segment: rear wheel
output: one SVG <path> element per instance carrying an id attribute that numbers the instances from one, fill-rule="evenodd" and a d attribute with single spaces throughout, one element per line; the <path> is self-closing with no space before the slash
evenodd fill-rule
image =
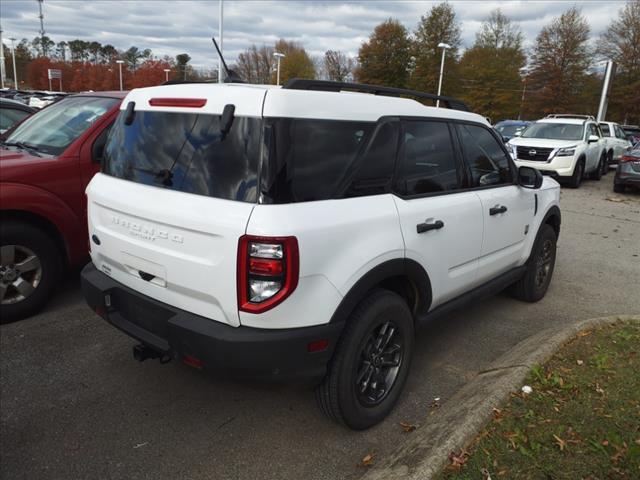
<path id="1" fill-rule="evenodd" d="M 321 410 L 329 417 L 353 429 L 359 430 L 368 428 L 382 421 L 390 412 L 399 398 L 408 374 L 412 355 L 414 339 L 414 328 L 412 315 L 405 301 L 398 295 L 389 291 L 380 289 L 374 291 L 358 305 L 348 320 L 333 357 L 329 365 L 326 377 L 316 391 L 316 397 Z"/>
<path id="2" fill-rule="evenodd" d="M 0 322 L 5 323 L 21 319 L 34 314 L 41 309 L 49 298 L 58 279 L 61 269 L 61 261 L 60 254 L 52 238 L 41 230 L 29 224 L 14 222 L 8 222 L 2 225 L 0 243 Z"/>
<path id="3" fill-rule="evenodd" d="M 532 302 L 536 302 L 543 298 L 549 286 L 554 270 L 556 254 L 556 242 L 557 240 L 555 232 L 549 224 L 543 224 L 540 229 L 533 247 L 531 255 L 526 265 L 526 270 L 524 275 L 521 279 L 511 286 L 509 292 L 513 297 L 523 301 Z"/>
<path id="4" fill-rule="evenodd" d="M 613 152 L 608 152 L 605 158 L 604 164 L 603 166 L 603 170 L 602 174 L 605 175 L 609 172 L 609 169 L 613 159 Z"/>
<path id="5" fill-rule="evenodd" d="M 568 185 L 572 188 L 579 188 L 582 182 L 584 174 L 584 159 L 580 159 L 576 164 L 572 175 L 570 178 Z"/>
<path id="6" fill-rule="evenodd" d="M 625 191 L 625 186 L 622 184 L 620 184 L 614 183 L 613 190 L 617 193 L 624 193 Z"/>

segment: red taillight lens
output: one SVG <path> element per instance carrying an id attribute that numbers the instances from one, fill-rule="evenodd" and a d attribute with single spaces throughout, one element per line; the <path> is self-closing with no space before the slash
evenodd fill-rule
<path id="1" fill-rule="evenodd" d="M 241 311 L 252 313 L 261 313 L 275 307 L 290 295 L 297 286 L 299 274 L 299 256 L 297 239 L 293 237 L 262 237 L 246 235 L 239 238 L 237 273 L 238 307 Z"/>
<path id="2" fill-rule="evenodd" d="M 640 162 L 640 157 L 633 156 L 629 155 L 623 155 L 620 159 L 620 163 L 633 162 Z"/>
<path id="3" fill-rule="evenodd" d="M 207 99 L 195 98 L 152 98 L 148 101 L 150 106 L 178 107 L 195 108 L 200 108 L 207 104 Z"/>

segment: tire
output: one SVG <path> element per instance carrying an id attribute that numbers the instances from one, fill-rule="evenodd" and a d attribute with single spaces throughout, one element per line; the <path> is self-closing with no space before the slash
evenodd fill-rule
<path id="1" fill-rule="evenodd" d="M 583 180 L 585 164 L 584 159 L 579 159 L 574 168 L 574 172 L 570 178 L 568 185 L 572 188 L 579 188 Z"/>
<path id="2" fill-rule="evenodd" d="M 614 183 L 613 187 L 613 191 L 616 193 L 624 193 L 625 191 L 625 185 L 621 184 Z"/>
<path id="3" fill-rule="evenodd" d="M 547 224 L 543 224 L 540 229 L 536 238 L 529 260 L 527 261 L 525 273 L 522 278 L 515 283 L 510 287 L 509 292 L 516 299 L 528 302 L 537 302 L 545 296 L 552 277 L 555 264 L 556 254 L 556 242 L 557 240 L 555 232 L 551 226 Z"/>
<path id="4" fill-rule="evenodd" d="M 316 398 L 320 408 L 329 418 L 355 430 L 363 430 L 378 424 L 390 413 L 402 392 L 410 367 L 414 341 L 414 325 L 413 318 L 408 306 L 402 297 L 388 290 L 376 289 L 357 306 L 347 321 L 323 381 L 316 391 Z M 376 348 L 376 342 L 386 338 L 391 333 L 386 348 Z M 375 382 L 376 374 L 386 377 L 384 382 Z M 383 366 L 385 359 L 383 352 L 387 352 L 386 361 L 397 366 Z M 391 382 L 391 387 L 383 388 L 386 382 Z M 364 386 L 364 393 L 359 392 L 359 388 Z M 381 389 L 376 389 L 376 385 L 383 385 Z M 383 353 L 376 356 L 376 352 Z"/>
<path id="5" fill-rule="evenodd" d="M 609 173 L 609 169 L 613 159 L 613 152 L 609 152 L 605 157 L 605 161 L 603 167 L 603 173 L 602 171 L 603 176 Z"/>
<path id="6" fill-rule="evenodd" d="M 38 312 L 49 299 L 57 282 L 62 269 L 62 261 L 61 254 L 54 240 L 46 233 L 33 225 L 12 221 L 8 221 L 2 225 L 0 232 L 0 323 L 6 323 L 22 319 Z"/>
<path id="7" fill-rule="evenodd" d="M 603 165 L 605 162 L 605 156 L 606 155 L 602 154 L 596 167 L 596 168 L 589 176 L 591 180 L 599 181 L 602 177 Z"/>

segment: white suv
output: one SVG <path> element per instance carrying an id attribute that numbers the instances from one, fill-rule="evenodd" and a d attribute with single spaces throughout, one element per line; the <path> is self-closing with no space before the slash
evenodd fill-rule
<path id="1" fill-rule="evenodd" d="M 82 271 L 82 289 L 92 310 L 140 342 L 134 349 L 135 358 L 177 359 L 191 366 L 233 375 L 276 379 L 309 378 L 318 381 L 317 398 L 326 414 L 354 429 L 368 428 L 385 417 L 398 399 L 409 371 L 416 328 L 463 304 L 508 287 L 518 299 L 535 302 L 544 296 L 553 272 L 560 225 L 559 185 L 530 167 L 517 170 L 501 140 L 483 117 L 462 110 L 428 107 L 400 95 L 442 100 L 442 104 L 461 109 L 463 105 L 449 98 L 396 89 L 320 81 L 292 80 L 282 88 L 233 84 L 197 84 L 154 87 L 130 91 L 109 136 L 102 168 L 87 188 L 92 263 Z"/>
<path id="2" fill-rule="evenodd" d="M 585 173 L 595 180 L 600 180 L 606 166 L 605 144 L 597 123 L 592 116 L 564 115 L 557 114 L 548 116 L 532 124 L 517 137 L 511 139 L 508 144 L 517 166 L 526 166 L 533 167 L 539 170 L 545 175 L 550 175 L 561 181 L 565 181 L 573 188 L 579 188 Z"/>
<path id="3" fill-rule="evenodd" d="M 628 139 L 623 129 L 617 123 L 604 121 L 599 123 L 600 128 L 603 134 L 606 152 L 606 170 L 608 170 L 609 165 L 615 165 L 619 163 L 620 158 L 632 144 Z"/>

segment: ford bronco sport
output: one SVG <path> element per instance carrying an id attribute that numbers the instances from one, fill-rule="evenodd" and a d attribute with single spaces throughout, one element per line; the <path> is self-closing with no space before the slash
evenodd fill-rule
<path id="1" fill-rule="evenodd" d="M 100 316 L 141 343 L 134 347 L 135 358 L 177 359 L 193 367 L 215 370 L 228 375 L 277 379 L 310 378 L 318 381 L 317 398 L 326 415 L 356 430 L 377 424 L 389 413 L 401 393 L 409 371 L 416 327 L 449 313 L 455 307 L 509 287 L 515 297 L 532 303 L 544 297 L 553 273 L 560 223 L 559 184 L 530 167 L 516 168 L 502 141 L 483 117 L 466 111 L 464 105 L 450 98 L 399 89 L 322 81 L 292 80 L 283 87 L 230 84 L 171 85 L 133 90 L 126 98 L 106 145 L 104 167 L 87 188 L 92 263 L 82 271 L 82 288 L 88 304 Z M 450 108 L 433 108 L 401 95 L 431 101 L 437 98 Z"/>

